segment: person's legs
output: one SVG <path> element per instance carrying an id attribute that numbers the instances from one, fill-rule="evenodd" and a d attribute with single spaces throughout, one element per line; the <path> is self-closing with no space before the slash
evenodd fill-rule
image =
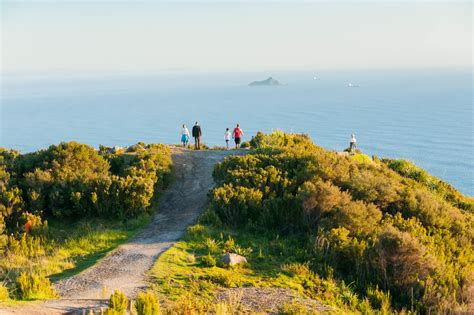
<path id="1" fill-rule="evenodd" d="M 226 140 L 226 149 L 229 150 L 229 140 Z"/>
<path id="2" fill-rule="evenodd" d="M 194 149 L 197 150 L 198 150 L 198 137 L 194 137 L 195 142 L 195 146 Z"/>
<path id="3" fill-rule="evenodd" d="M 197 149 L 200 150 L 200 143 L 201 137 L 197 137 Z"/>

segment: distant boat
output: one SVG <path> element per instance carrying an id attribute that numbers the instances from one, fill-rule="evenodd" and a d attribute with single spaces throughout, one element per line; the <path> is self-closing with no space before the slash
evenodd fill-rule
<path id="1" fill-rule="evenodd" d="M 347 87 L 356 88 L 360 87 L 360 85 L 351 83 L 350 82 L 347 86 Z"/>
<path id="2" fill-rule="evenodd" d="M 315 76 L 312 78 L 315 80 L 319 80 L 319 78 Z"/>

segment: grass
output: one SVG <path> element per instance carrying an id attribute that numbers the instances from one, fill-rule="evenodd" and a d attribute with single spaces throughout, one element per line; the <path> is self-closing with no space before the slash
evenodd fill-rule
<path id="1" fill-rule="evenodd" d="M 77 222 L 51 221 L 46 236 L 41 238 L 33 254 L 27 255 L 20 251 L 15 252 L 7 251 L 0 258 L 0 268 L 2 280 L 6 283 L 12 283 L 21 272 L 33 273 L 48 277 L 54 281 L 77 274 L 95 263 L 109 252 L 133 236 L 144 226 L 150 222 L 150 216 L 144 216 L 128 222 L 110 221 L 102 219 L 83 219 Z"/>
<path id="2" fill-rule="evenodd" d="M 195 310 L 212 311 L 215 306 L 215 295 L 218 290 L 226 288 L 249 287 L 266 287 L 290 289 L 302 296 L 308 298 L 317 299 L 343 312 L 354 309 L 354 305 L 345 301 L 342 297 L 354 293 L 346 286 L 329 277 L 324 279 L 313 273 L 310 269 L 309 264 L 303 261 L 308 257 L 307 252 L 301 250 L 301 241 L 296 238 L 283 238 L 276 235 L 249 232 L 244 230 L 233 230 L 198 224 L 190 227 L 184 239 L 162 254 L 150 272 L 153 279 L 152 289 L 163 299 L 163 308 L 170 310 L 182 309 L 185 300 L 187 309 L 195 307 Z M 242 248 L 253 248 L 247 257 L 247 264 L 229 268 L 221 265 L 220 258 L 225 250 L 225 245 L 229 239 Z M 210 256 L 217 260 L 217 266 L 210 266 L 207 262 Z M 220 247 L 220 251 L 215 249 L 215 244 Z M 357 304 L 363 302 L 356 297 Z M 292 304 L 293 309 L 297 306 Z"/>
<path id="3" fill-rule="evenodd" d="M 55 281 L 63 278 L 72 276 L 79 273 L 84 270 L 93 265 L 102 258 L 109 252 L 132 237 L 143 227 L 152 221 L 149 216 L 144 216 L 132 224 L 119 222 L 108 222 L 93 220 L 96 222 L 86 222 L 84 227 L 77 229 L 69 228 L 60 232 L 78 233 L 64 242 L 63 246 L 59 245 L 58 252 L 59 256 L 67 258 L 67 260 L 72 261 L 72 268 L 68 268 L 58 273 L 51 275 L 51 279 Z"/>

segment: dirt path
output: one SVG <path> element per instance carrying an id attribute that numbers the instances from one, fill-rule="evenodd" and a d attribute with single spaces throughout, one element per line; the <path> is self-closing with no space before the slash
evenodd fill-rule
<path id="1" fill-rule="evenodd" d="M 187 226 L 193 223 L 206 205 L 208 189 L 213 186 L 212 171 L 215 163 L 221 160 L 232 152 L 220 151 L 186 151 L 173 148 L 174 175 L 175 179 L 172 184 L 161 197 L 158 212 L 155 216 L 152 223 L 133 239 L 119 247 L 96 264 L 81 273 L 56 283 L 56 287 L 61 296 L 60 300 L 43 302 L 26 308 L 13 308 L 0 310 L 0 314 L 43 314 L 80 313 L 85 308 L 105 306 L 107 297 L 117 288 L 132 298 L 137 292 L 147 286 L 146 272 L 150 269 L 157 258 L 182 236 Z"/>

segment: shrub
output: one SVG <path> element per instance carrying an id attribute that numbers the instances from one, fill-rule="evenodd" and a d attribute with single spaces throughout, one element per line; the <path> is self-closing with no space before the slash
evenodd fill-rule
<path id="1" fill-rule="evenodd" d="M 214 253 L 219 252 L 219 250 L 221 243 L 212 238 L 206 238 L 203 243 L 204 247 L 210 252 Z"/>
<path id="2" fill-rule="evenodd" d="M 280 314 L 289 315 L 296 315 L 307 314 L 309 313 L 308 308 L 307 306 L 296 300 L 295 300 L 291 302 L 286 302 L 281 305 L 278 309 L 278 313 Z"/>
<path id="3" fill-rule="evenodd" d="M 49 279 L 41 275 L 35 273 L 31 273 L 21 272 L 16 281 L 16 290 L 17 294 L 20 299 L 28 300 L 41 299 L 49 299 L 59 297 L 55 290 L 51 285 L 51 283 Z"/>
<path id="4" fill-rule="evenodd" d="M 248 223 L 248 221 L 257 221 L 259 217 L 261 209 L 262 193 L 257 190 L 240 186 L 236 187 L 229 185 L 224 185 L 218 188 L 213 191 L 213 197 L 211 202 L 211 206 L 219 216 L 220 219 L 225 223 L 232 226 L 242 226 Z"/>
<path id="5" fill-rule="evenodd" d="M 153 292 L 149 291 L 145 292 L 140 292 L 138 293 L 137 298 L 135 302 L 135 306 L 137 313 L 137 315 L 159 315 L 160 313 L 160 304 L 156 296 Z"/>
<path id="6" fill-rule="evenodd" d="M 216 212 L 210 209 L 206 209 L 203 214 L 199 217 L 199 223 L 213 226 L 217 227 L 221 226 L 222 223 L 219 217 L 216 213 Z"/>
<path id="7" fill-rule="evenodd" d="M 389 292 L 394 305 L 401 308 L 413 307 L 417 312 L 451 312 L 462 308 L 471 299 L 472 277 L 470 273 L 474 255 L 472 244 L 474 236 L 474 199 L 463 195 L 448 184 L 441 181 L 409 162 L 375 158 L 371 160 L 360 153 L 350 157 L 341 156 L 312 144 L 308 136 L 288 134 L 278 131 L 268 135 L 259 133 L 249 142 L 255 150 L 244 156 L 229 157 L 216 165 L 213 174 L 217 186 L 211 193 L 210 208 L 216 213 L 223 224 L 282 235 L 295 234 L 303 243 L 295 245 L 301 253 L 314 240 L 315 246 L 301 259 L 310 261 L 322 271 L 354 285 L 354 292 L 371 296 L 360 300 L 347 290 L 345 298 L 347 304 L 358 303 L 359 310 L 370 310 L 375 294 L 382 299 L 377 306 L 383 313 L 387 309 L 388 297 L 383 300 L 374 288 L 370 293 L 367 288 L 379 286 L 383 292 Z M 286 253 L 285 242 L 277 238 L 269 243 L 269 252 L 279 256 Z M 235 243 L 230 239 L 223 244 L 226 250 L 232 249 Z"/>
<path id="8" fill-rule="evenodd" d="M 401 295 L 407 294 L 409 289 L 422 290 L 419 286 L 420 282 L 426 280 L 431 273 L 436 269 L 438 262 L 436 258 L 429 253 L 420 241 L 407 232 L 402 232 L 391 226 L 387 226 L 378 236 L 376 247 L 378 258 L 378 267 L 381 278 L 385 287 L 394 290 L 398 290 Z"/>
<path id="9" fill-rule="evenodd" d="M 229 251 L 227 252 L 238 254 L 236 255 L 246 256 L 248 257 L 253 251 L 253 249 L 251 247 L 245 248 L 238 246 L 240 245 L 233 244 L 232 246 L 228 246 L 227 250 Z"/>
<path id="10" fill-rule="evenodd" d="M 215 258 L 211 256 L 210 252 L 209 254 L 201 257 L 201 260 L 204 265 L 208 267 L 212 267 L 216 266 L 217 263 Z"/>
<path id="11" fill-rule="evenodd" d="M 6 301 L 10 299 L 9 291 L 5 284 L 4 283 L 0 283 L 0 302 L 2 301 Z"/>
<path id="12" fill-rule="evenodd" d="M 202 235 L 203 231 L 204 233 L 205 227 L 203 225 L 199 224 L 194 224 L 196 225 L 192 225 L 187 228 L 187 232 L 191 235 L 193 236 Z"/>
<path id="13" fill-rule="evenodd" d="M 366 293 L 368 301 L 369 301 L 372 308 L 380 310 L 383 314 L 388 314 L 390 310 L 391 304 L 391 299 L 390 292 L 384 292 L 381 290 L 379 290 L 378 285 L 374 288 L 370 286 L 367 289 Z"/>
<path id="14" fill-rule="evenodd" d="M 68 142 L 55 146 L 51 146 L 46 150 L 20 156 L 15 163 L 14 168 L 16 172 L 15 179 L 23 196 L 23 200 L 29 212 L 35 214 L 43 212 L 47 215 L 51 214 L 57 217 L 71 217 L 83 215 L 98 215 L 107 217 L 126 218 L 136 217 L 141 214 L 147 212 L 154 192 L 167 184 L 171 165 L 170 150 L 164 145 L 148 145 L 133 153 L 112 153 L 102 146 L 99 153 L 94 148 L 74 142 Z"/>
<path id="15" fill-rule="evenodd" d="M 188 293 L 180 296 L 176 302 L 169 307 L 167 307 L 167 311 L 171 314 L 205 314 L 206 308 L 206 303 L 200 298 L 196 297 L 190 293 Z"/>
<path id="16" fill-rule="evenodd" d="M 306 277 L 312 274 L 312 273 L 307 262 L 303 264 L 301 263 L 291 263 L 289 264 L 285 264 L 281 266 L 282 271 L 283 271 L 291 275 Z"/>
<path id="17" fill-rule="evenodd" d="M 205 279 L 210 281 L 221 286 L 229 288 L 238 287 L 242 286 L 241 285 L 240 280 L 231 272 L 221 272 L 217 274 L 211 274 L 205 277 Z"/>
<path id="18" fill-rule="evenodd" d="M 307 182 L 303 185 L 301 194 L 303 201 L 303 208 L 310 224 L 315 225 L 324 220 L 323 224 L 327 227 L 333 227 L 342 226 L 354 232 L 360 231 L 369 232 L 373 230 L 382 216 L 381 212 L 372 204 L 361 201 L 353 201 L 350 194 L 342 191 L 336 186 L 328 182 L 317 180 L 315 183 L 311 182 Z"/>
<path id="19" fill-rule="evenodd" d="M 111 314 L 126 314 L 127 307 L 129 302 L 127 297 L 126 297 L 124 293 L 118 290 L 115 290 L 113 294 L 110 296 L 108 309 L 107 311 Z"/>

